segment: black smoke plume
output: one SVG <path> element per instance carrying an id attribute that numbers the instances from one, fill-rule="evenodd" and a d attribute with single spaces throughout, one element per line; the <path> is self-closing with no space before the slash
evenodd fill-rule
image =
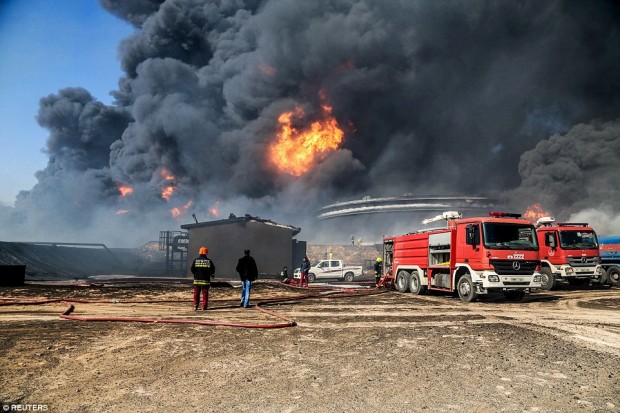
<path id="1" fill-rule="evenodd" d="M 536 201 L 561 218 L 600 207 L 604 196 L 606 212 L 611 219 L 618 214 L 618 120 L 620 112 L 620 7 L 613 1 L 491 2 L 487 1 L 271 0 L 144 0 L 138 1 L 102 0 L 103 8 L 136 26 L 136 32 L 118 45 L 123 72 L 113 106 L 103 106 L 82 89 L 65 89 L 42 99 L 38 122 L 49 131 L 49 165 L 37 174 L 38 184 L 19 195 L 14 207 L 1 208 L 2 238 L 97 240 L 125 244 L 154 238 L 161 229 L 177 229 L 180 224 L 192 222 L 192 211 L 202 220 L 247 213 L 309 228 L 318 205 L 370 195 L 431 194 L 470 194 L 495 196 L 520 209 Z M 306 113 L 299 126 L 307 126 L 319 116 L 325 98 L 346 135 L 341 148 L 316 161 L 309 173 L 297 178 L 282 172 L 269 160 L 269 149 L 276 137 L 278 115 L 300 106 Z M 121 196 L 120 186 L 130 186 L 134 192 Z M 168 199 L 161 196 L 167 188 L 175 189 Z M 312 230 L 300 235 L 312 240 Z"/>
<path id="2" fill-rule="evenodd" d="M 558 216 L 576 222 L 588 222 L 596 226 L 601 234 L 608 235 L 620 230 L 618 211 L 620 203 L 620 191 L 618 185 L 620 181 L 620 121 L 604 122 L 595 121 L 590 124 L 578 124 L 564 134 L 557 134 L 539 142 L 534 149 L 525 152 L 521 157 L 519 171 L 522 181 L 520 187 L 505 194 L 515 204 L 525 208 L 524 201 L 533 199 L 531 194 L 537 194 L 540 205 L 550 205 Z"/>

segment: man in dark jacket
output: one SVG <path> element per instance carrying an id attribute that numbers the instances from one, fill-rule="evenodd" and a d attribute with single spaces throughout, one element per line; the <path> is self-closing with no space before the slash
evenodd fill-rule
<path id="1" fill-rule="evenodd" d="M 204 246 L 199 249 L 199 256 L 192 262 L 191 271 L 194 276 L 194 296 L 193 300 L 196 311 L 199 309 L 200 292 L 202 291 L 202 309 L 207 311 L 208 305 L 208 295 L 210 284 L 210 280 L 215 276 L 215 267 L 212 261 L 207 257 L 208 249 Z"/>
<path id="2" fill-rule="evenodd" d="M 308 287 L 309 285 L 309 271 L 311 267 L 309 260 L 307 256 L 305 256 L 302 260 L 302 262 L 300 268 L 300 286 L 304 286 Z"/>
<path id="3" fill-rule="evenodd" d="M 254 259 L 250 254 L 250 250 L 246 249 L 244 252 L 244 256 L 239 259 L 236 268 L 236 270 L 239 274 L 242 283 L 241 302 L 240 306 L 248 308 L 249 306 L 251 283 L 258 278 L 258 271 L 256 263 Z"/>

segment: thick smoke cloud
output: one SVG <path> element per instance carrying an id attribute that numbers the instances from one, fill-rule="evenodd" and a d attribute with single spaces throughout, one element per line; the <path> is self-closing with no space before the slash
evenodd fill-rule
<path id="1" fill-rule="evenodd" d="M 143 24 L 148 17 L 157 11 L 163 0 L 133 0 L 129 2 L 121 0 L 101 0 L 101 5 L 113 14 L 129 22 L 138 28 Z"/>
<path id="2" fill-rule="evenodd" d="M 93 98 L 87 90 L 76 88 L 68 88 L 60 91 L 58 95 L 51 95 L 41 99 L 39 112 L 37 119 L 40 125 L 48 129 L 50 133 L 47 143 L 46 153 L 50 156 L 47 171 L 51 173 L 57 170 L 72 171 L 85 171 L 93 169 L 101 169 L 109 166 L 109 148 L 112 143 L 119 138 L 131 119 L 129 115 L 124 109 L 115 107 L 107 107 Z"/>
<path id="3" fill-rule="evenodd" d="M 387 2 L 366 0 L 312 1 L 191 0 L 141 1 L 102 0 L 103 8 L 133 24 L 138 30 L 118 46 L 124 76 L 114 94 L 117 103 L 109 108 L 93 100 L 85 90 L 67 89 L 41 100 L 39 123 L 50 130 L 48 168 L 37 173 L 38 185 L 20 195 L 14 208 L 3 208 L 0 217 L 8 226 L 2 237 L 50 238 L 38 225 L 53 220 L 54 230 L 81 239 L 101 240 L 100 223 L 112 234 L 117 227 L 132 228 L 131 241 L 154 239 L 158 231 L 192 221 L 191 211 L 202 220 L 247 213 L 305 227 L 310 226 L 317 206 L 367 195 L 434 194 L 469 194 L 497 196 L 521 207 L 536 202 L 566 215 L 599 206 L 605 193 L 611 217 L 617 215 L 618 195 L 611 190 L 619 171 L 608 153 L 618 150 L 616 129 L 620 102 L 620 9 L 615 2 L 550 1 L 546 2 L 430 1 Z M 326 101 L 346 134 L 341 148 L 316 161 L 311 171 L 298 178 L 279 171 L 267 156 L 276 136 L 278 115 L 301 106 L 307 115 L 297 126 L 302 128 L 317 120 Z M 118 185 L 132 186 L 133 193 L 121 198 Z M 176 190 L 168 200 L 160 193 L 173 184 Z M 178 219 L 169 216 L 174 207 L 181 211 Z M 303 232 L 302 238 L 312 238 L 311 232 Z"/>
<path id="4" fill-rule="evenodd" d="M 558 134 L 539 142 L 534 149 L 526 152 L 522 155 L 519 170 L 522 180 L 521 186 L 510 194 L 515 204 L 531 198 L 531 194 L 536 194 L 543 208 L 548 205 L 559 218 L 598 223 L 599 232 L 610 234 L 614 231 L 619 232 L 618 218 L 612 217 L 620 204 L 620 166 L 619 162 L 620 148 L 620 121 L 612 122 L 594 122 L 588 125 L 578 124 L 565 134 Z"/>

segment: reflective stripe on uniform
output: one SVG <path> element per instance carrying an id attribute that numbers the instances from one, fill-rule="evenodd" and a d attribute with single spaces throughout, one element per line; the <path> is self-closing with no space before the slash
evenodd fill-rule
<path id="1" fill-rule="evenodd" d="M 194 266 L 198 268 L 210 268 L 211 266 L 211 261 L 209 260 L 200 259 L 195 261 Z"/>
<path id="2" fill-rule="evenodd" d="M 194 280 L 193 284 L 196 285 L 210 285 L 210 282 L 208 282 L 204 280 Z"/>

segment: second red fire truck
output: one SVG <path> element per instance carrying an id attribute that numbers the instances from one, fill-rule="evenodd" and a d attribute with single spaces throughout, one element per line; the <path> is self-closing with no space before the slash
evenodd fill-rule
<path id="1" fill-rule="evenodd" d="M 490 292 L 501 292 L 509 299 L 520 300 L 529 289 L 540 288 L 541 284 L 539 253 L 535 227 L 527 220 L 523 219 L 517 214 L 491 212 L 488 217 L 462 218 L 460 213 L 451 211 L 424 222 L 428 223 L 445 219 L 448 227 L 424 230 L 409 234 L 384 238 L 384 282 L 391 283 L 400 291 L 421 294 L 428 290 L 444 291 L 452 293 L 456 292 L 463 302 L 469 302 L 475 300 L 479 294 L 486 294 Z"/>
<path id="2" fill-rule="evenodd" d="M 554 217 L 542 217 L 537 222 L 537 231 L 540 248 L 541 267 L 541 288 L 547 290 L 554 288 L 558 283 L 566 282 L 572 285 L 587 285 L 591 281 L 602 284 L 607 283 L 604 271 L 600 264 L 599 246 L 596 234 L 592 227 L 585 223 L 556 223 Z"/>

